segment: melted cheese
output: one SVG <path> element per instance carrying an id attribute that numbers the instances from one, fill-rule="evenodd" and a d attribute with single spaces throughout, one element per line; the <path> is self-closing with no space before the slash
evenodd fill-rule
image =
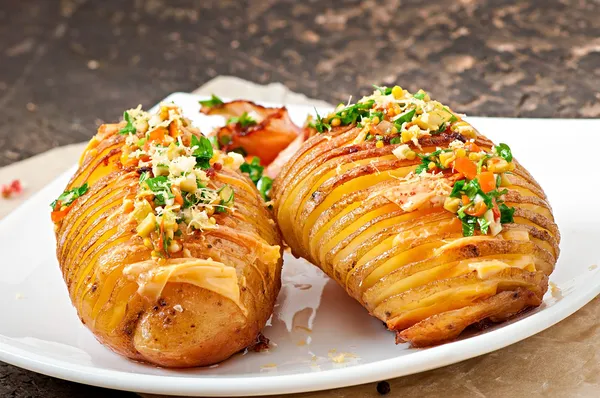
<path id="1" fill-rule="evenodd" d="M 240 292 L 237 275 L 235 268 L 210 259 L 186 258 L 169 259 L 162 263 L 152 260 L 143 261 L 129 265 L 124 270 L 124 275 L 138 283 L 138 294 L 155 302 L 161 295 L 163 290 L 167 283 L 187 283 L 216 293 L 232 301 L 247 315 L 247 311 L 240 301 Z"/>
<path id="2" fill-rule="evenodd" d="M 493 275 L 494 275 L 507 268 L 515 268 L 524 269 L 530 271 L 535 271 L 535 265 L 532 257 L 528 255 L 513 261 L 509 264 L 503 261 L 497 260 L 491 260 L 469 263 L 469 269 L 476 271 L 480 279 L 486 279 Z"/>

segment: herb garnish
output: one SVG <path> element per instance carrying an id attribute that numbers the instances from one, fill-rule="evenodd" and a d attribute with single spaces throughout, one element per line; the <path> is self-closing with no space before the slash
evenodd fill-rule
<path id="1" fill-rule="evenodd" d="M 513 156 L 510 148 L 507 144 L 501 143 L 499 145 L 495 146 L 495 152 L 501 157 L 508 162 L 510 162 L 513 160 Z"/>
<path id="2" fill-rule="evenodd" d="M 273 180 L 267 176 L 263 176 L 264 167 L 260 165 L 260 160 L 258 157 L 254 157 L 250 163 L 244 162 L 240 167 L 240 171 L 247 174 L 257 187 L 262 196 L 265 201 L 270 201 L 270 191 L 272 186 Z"/>
<path id="3" fill-rule="evenodd" d="M 67 207 L 71 205 L 74 201 L 83 195 L 88 191 L 88 184 L 84 183 L 82 186 L 73 188 L 70 190 L 64 192 L 55 200 L 50 205 L 54 211 L 59 203 L 61 207 Z"/>
<path id="4" fill-rule="evenodd" d="M 263 171 L 264 167 L 260 165 L 260 158 L 254 156 L 250 163 L 244 162 L 240 167 L 240 171 L 249 175 L 250 178 L 254 183 L 256 185 L 262 176 Z"/>
<path id="5" fill-rule="evenodd" d="M 377 90 L 383 95 L 388 95 L 392 93 L 392 88 L 390 88 L 386 86 L 378 86 L 373 84 L 372 86 Z"/>
<path id="6" fill-rule="evenodd" d="M 256 120 L 249 116 L 247 112 L 245 112 L 241 115 L 236 117 L 231 117 L 227 120 L 226 124 L 239 124 L 241 128 L 246 128 L 253 125 L 257 124 Z"/>
<path id="7" fill-rule="evenodd" d="M 118 134 L 122 135 L 131 134 L 135 134 L 137 131 L 136 127 L 133 124 L 133 122 L 128 112 L 126 110 L 123 115 L 124 120 L 127 122 L 126 126 L 119 131 Z"/>
<path id="8" fill-rule="evenodd" d="M 152 178 L 147 178 L 143 181 L 154 194 L 154 203 L 161 206 L 166 205 L 167 200 L 175 198 L 171 190 L 171 185 L 169 181 L 167 176 L 159 176 Z"/>
<path id="9" fill-rule="evenodd" d="M 199 137 L 192 135 L 191 141 L 191 145 L 194 150 L 192 154 L 196 159 L 196 163 L 197 167 L 204 169 L 210 168 L 210 159 L 214 156 L 213 147 L 210 140 L 205 137 Z"/>
<path id="10" fill-rule="evenodd" d="M 213 94 L 211 94 L 211 98 L 207 100 L 200 100 L 199 103 L 201 106 L 211 108 L 216 106 L 221 105 L 224 103 L 220 98 Z"/>

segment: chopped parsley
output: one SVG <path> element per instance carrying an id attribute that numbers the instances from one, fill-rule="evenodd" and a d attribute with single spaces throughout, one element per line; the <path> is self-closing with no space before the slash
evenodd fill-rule
<path id="1" fill-rule="evenodd" d="M 417 99 L 422 100 L 425 98 L 425 93 L 423 92 L 419 92 L 413 95 L 413 97 Z"/>
<path id="2" fill-rule="evenodd" d="M 54 211 L 58 205 L 66 207 L 70 206 L 74 201 L 83 195 L 88 191 L 88 184 L 84 183 L 82 186 L 71 189 L 64 192 L 55 200 L 50 205 Z"/>
<path id="3" fill-rule="evenodd" d="M 322 119 L 315 107 L 316 119 L 316 120 L 314 124 L 314 128 L 320 133 L 323 133 L 326 128 L 329 132 L 331 129 L 331 125 L 325 122 L 323 118 Z"/>
<path id="4" fill-rule="evenodd" d="M 401 137 L 397 136 L 390 139 L 390 144 L 397 145 L 395 144 L 400 144 L 401 142 Z"/>
<path id="5" fill-rule="evenodd" d="M 386 87 L 387 86 L 382 86 L 372 85 L 375 89 L 379 91 L 382 95 L 388 95 L 392 93 L 392 88 Z"/>
<path id="6" fill-rule="evenodd" d="M 118 134 L 122 135 L 131 134 L 135 134 L 137 131 L 136 127 L 133 125 L 133 121 L 127 111 L 125 111 L 123 115 L 124 120 L 127 122 L 126 126 L 119 131 Z"/>
<path id="7" fill-rule="evenodd" d="M 514 216 L 515 208 L 508 207 L 506 204 L 502 203 L 500 205 L 499 203 L 499 208 L 501 215 L 500 221 L 502 224 L 509 223 L 513 223 L 514 221 Z"/>
<path id="8" fill-rule="evenodd" d="M 191 145 L 194 150 L 192 154 L 196 159 L 196 164 L 198 168 L 206 169 L 210 168 L 210 160 L 213 156 L 213 146 L 210 140 L 205 137 L 199 137 L 192 135 L 191 141 Z"/>
<path id="9" fill-rule="evenodd" d="M 249 175 L 250 178 L 253 182 L 256 185 L 261 178 L 263 173 L 264 167 L 260 165 L 260 159 L 255 156 L 250 163 L 244 162 L 240 167 L 240 171 Z"/>
<path id="10" fill-rule="evenodd" d="M 498 155 L 508 162 L 510 162 L 513 160 L 513 156 L 510 148 L 507 144 L 501 143 L 499 145 L 495 146 L 495 150 Z"/>
<path id="11" fill-rule="evenodd" d="M 260 165 L 260 160 L 258 157 L 254 157 L 250 163 L 244 162 L 240 167 L 240 171 L 248 175 L 253 182 L 257 187 L 262 196 L 265 201 L 270 201 L 270 191 L 272 186 L 273 180 L 267 176 L 263 176 L 264 167 Z"/>
<path id="12" fill-rule="evenodd" d="M 257 184 L 257 188 L 265 201 L 269 201 L 270 199 L 270 192 L 272 187 L 273 181 L 270 177 L 266 176 L 262 176 L 258 181 Z"/>
<path id="13" fill-rule="evenodd" d="M 241 128 L 246 128 L 250 126 L 258 124 L 256 120 L 249 116 L 247 112 L 244 112 L 243 114 L 237 117 L 231 117 L 227 120 L 226 124 L 236 124 L 240 125 Z"/>
<path id="14" fill-rule="evenodd" d="M 211 94 L 211 98 L 207 100 L 200 100 L 199 103 L 201 106 L 210 108 L 215 107 L 224 103 L 220 98 L 213 94 Z"/>
<path id="15" fill-rule="evenodd" d="M 174 196 L 171 190 L 171 185 L 167 176 L 160 176 L 152 178 L 145 178 L 143 181 L 154 194 L 154 203 L 157 205 L 162 206 L 166 205 L 167 201 L 174 198 Z"/>
<path id="16" fill-rule="evenodd" d="M 413 109 L 407 112 L 406 112 L 394 121 L 395 124 L 399 131 L 401 128 L 403 123 L 412 121 L 413 118 L 416 112 L 416 109 Z"/>
<path id="17" fill-rule="evenodd" d="M 220 213 L 226 212 L 229 206 L 233 205 L 234 199 L 234 191 L 229 185 L 225 185 L 216 192 L 219 194 L 220 200 L 219 205 L 215 206 L 215 212 Z"/>

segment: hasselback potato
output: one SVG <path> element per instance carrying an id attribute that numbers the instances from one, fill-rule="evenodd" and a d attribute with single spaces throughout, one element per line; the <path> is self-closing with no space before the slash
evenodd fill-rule
<path id="1" fill-rule="evenodd" d="M 103 125 L 83 153 L 79 167 L 63 194 L 52 204 L 57 242 L 57 256 L 72 301 L 82 322 L 95 334 L 98 340 L 120 354 L 133 359 L 170 367 L 187 367 L 213 364 L 252 344 L 270 316 L 279 290 L 282 261 L 280 236 L 269 210 L 251 180 L 238 170 L 244 159 L 240 154 L 220 152 L 182 116 L 181 109 L 173 105 L 162 105 L 155 115 L 144 112 L 139 107 L 125 112 L 123 123 Z"/>
<path id="2" fill-rule="evenodd" d="M 276 217 L 284 239 L 295 255 L 310 260 L 336 281 L 374 316 L 384 321 L 389 329 L 396 332 L 397 342 L 409 341 L 415 346 L 433 345 L 455 338 L 469 325 L 502 321 L 526 309 L 540 305 L 559 253 L 560 235 L 545 194 L 533 178 L 513 157 L 508 145 L 493 143 L 447 107 L 432 99 L 422 89 L 414 95 L 396 85 L 392 88 L 378 87 L 373 94 L 353 104 L 341 105 L 325 117 L 318 116 L 313 128 L 321 133 L 309 139 L 284 167 L 274 183 L 272 192 Z"/>

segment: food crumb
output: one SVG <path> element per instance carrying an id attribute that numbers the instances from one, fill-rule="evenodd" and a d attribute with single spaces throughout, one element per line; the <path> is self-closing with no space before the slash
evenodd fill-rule
<path id="1" fill-rule="evenodd" d="M 90 60 L 89 62 L 88 60 L 87 67 L 91 70 L 95 70 L 99 68 L 99 62 L 95 60 Z"/>
<path id="2" fill-rule="evenodd" d="M 332 361 L 336 363 L 343 363 L 345 362 L 347 358 L 354 358 L 358 357 L 356 355 L 352 353 L 344 352 L 338 354 L 336 349 L 331 349 L 333 350 L 329 350 L 328 355 L 331 361 Z"/>
<path id="3" fill-rule="evenodd" d="M 30 112 L 35 112 L 37 109 L 37 105 L 31 102 L 30 102 L 26 104 L 26 109 Z"/>
<path id="4" fill-rule="evenodd" d="M 594 270 L 599 266 L 595 264 L 594 264 L 589 267 L 587 268 L 591 271 Z"/>
<path id="5" fill-rule="evenodd" d="M 18 293 L 15 295 L 15 299 L 18 300 L 25 298 L 25 297 L 22 293 Z"/>
<path id="6" fill-rule="evenodd" d="M 306 345 L 306 341 L 305 340 L 301 340 L 297 342 L 297 346 L 304 346 Z"/>
<path id="7" fill-rule="evenodd" d="M 274 363 L 267 363 L 269 364 L 262 365 L 261 368 L 275 368 L 278 366 Z"/>
<path id="8" fill-rule="evenodd" d="M 9 184 L 4 184 L 0 187 L 0 191 L 2 198 L 8 199 L 23 192 L 23 187 L 21 182 L 17 179 L 15 179 Z"/>
<path id="9" fill-rule="evenodd" d="M 388 394 L 391 390 L 391 388 L 388 382 L 386 381 L 382 381 L 377 384 L 377 391 L 380 395 L 384 395 Z"/>
<path id="10" fill-rule="evenodd" d="M 183 312 L 183 308 L 180 304 L 176 304 L 178 305 L 173 306 L 173 309 L 178 312 Z"/>

